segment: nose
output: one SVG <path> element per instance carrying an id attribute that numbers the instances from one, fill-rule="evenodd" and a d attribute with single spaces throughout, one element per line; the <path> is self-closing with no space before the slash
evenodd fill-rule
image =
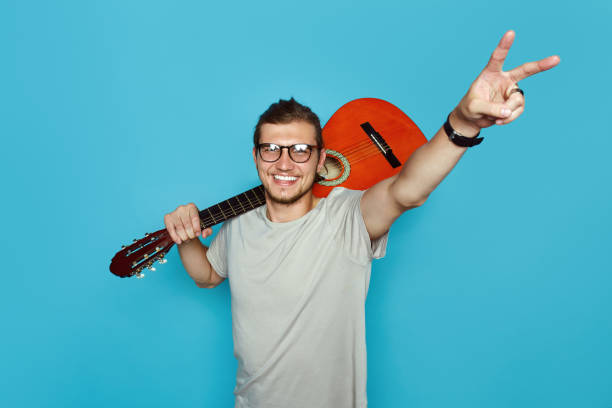
<path id="1" fill-rule="evenodd" d="M 281 148 L 281 155 L 277 162 L 277 167 L 281 170 L 288 170 L 292 168 L 294 163 L 292 159 L 290 158 L 289 153 L 289 149 L 287 148 Z"/>

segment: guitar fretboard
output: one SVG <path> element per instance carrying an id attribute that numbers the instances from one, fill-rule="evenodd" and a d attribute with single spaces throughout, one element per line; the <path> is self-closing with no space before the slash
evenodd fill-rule
<path id="1" fill-rule="evenodd" d="M 199 214 L 202 230 L 225 221 L 235 216 L 245 213 L 262 205 L 265 204 L 265 195 L 263 185 L 258 186 L 205 209 L 200 211 Z"/>

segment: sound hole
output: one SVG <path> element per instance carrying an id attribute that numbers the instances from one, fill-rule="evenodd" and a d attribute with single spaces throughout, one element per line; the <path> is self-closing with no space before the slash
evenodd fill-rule
<path id="1" fill-rule="evenodd" d="M 344 170 L 344 167 L 341 161 L 336 157 L 332 155 L 328 154 L 326 157 L 323 167 L 319 174 L 324 180 L 328 181 L 335 180 L 341 177 Z"/>
<path id="2" fill-rule="evenodd" d="M 339 152 L 330 149 L 326 149 L 326 158 L 322 168 L 318 175 L 319 176 L 317 182 L 324 186 L 337 186 L 343 183 L 348 179 L 351 169 L 348 159 Z"/>

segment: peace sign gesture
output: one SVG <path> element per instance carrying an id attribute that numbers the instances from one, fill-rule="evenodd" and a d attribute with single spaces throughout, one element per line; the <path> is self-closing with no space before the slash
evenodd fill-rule
<path id="1" fill-rule="evenodd" d="M 512 29 L 504 34 L 483 71 L 479 75 L 470 87 L 467 93 L 462 99 L 454 112 L 457 119 L 476 132 L 483 128 L 496 124 L 501 125 L 510 123 L 523 113 L 525 104 L 524 94 L 518 87 L 518 82 L 537 73 L 551 69 L 561 61 L 557 55 L 548 57 L 538 61 L 526 63 L 509 71 L 502 71 L 503 64 L 516 34 Z"/>

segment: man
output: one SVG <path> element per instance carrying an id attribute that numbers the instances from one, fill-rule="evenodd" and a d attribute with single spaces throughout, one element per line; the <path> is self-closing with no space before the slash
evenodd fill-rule
<path id="1" fill-rule="evenodd" d="M 196 237 L 207 237 L 213 232 L 209 229 L 201 231 L 197 208 L 192 204 L 181 206 L 165 217 L 166 228 L 178 246 L 183 265 L 199 287 L 211 288 L 230 278 L 235 355 L 239 364 L 235 389 L 236 407 L 366 407 L 365 299 L 367 295 L 372 259 L 384 256 L 389 227 L 403 212 L 421 205 L 455 165 L 482 128 L 511 123 L 524 111 L 524 97 L 516 82 L 555 66 L 561 61 L 557 55 L 526 64 L 507 72 L 502 71 L 503 62 L 514 39 L 514 31 L 508 31 L 502 38 L 486 66 L 442 127 L 429 142 L 418 149 L 404 164 L 400 172 L 363 192 L 336 188 L 324 199 L 315 198 L 311 190 L 317 171 L 321 170 L 325 156 L 319 120 L 308 108 L 293 101 L 279 101 L 262 114 L 255 130 L 253 156 L 265 193 L 266 205 L 225 222 L 208 249 Z"/>

